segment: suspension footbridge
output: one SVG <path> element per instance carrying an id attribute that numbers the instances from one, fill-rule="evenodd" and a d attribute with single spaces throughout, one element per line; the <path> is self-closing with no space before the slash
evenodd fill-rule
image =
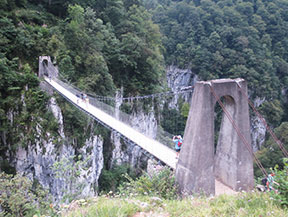
<path id="1" fill-rule="evenodd" d="M 176 164 L 178 160 L 176 157 L 176 152 L 170 148 L 164 145 L 159 142 L 144 135 L 136 130 L 132 128 L 128 125 L 120 121 L 91 104 L 80 99 L 77 95 L 81 93 L 74 94 L 78 90 L 74 90 L 74 93 L 67 89 L 60 84 L 62 83 L 59 79 L 44 77 L 45 81 L 51 85 L 55 90 L 73 104 L 83 111 L 89 114 L 95 118 L 100 122 L 108 126 L 112 129 L 118 132 L 129 140 L 140 146 L 142 148 L 173 169 L 176 169 Z M 228 194 L 236 194 L 233 190 L 219 181 L 215 179 L 215 194 L 217 195 L 225 193 Z"/>
<path id="2" fill-rule="evenodd" d="M 162 144 L 157 141 L 146 136 L 124 123 L 120 121 L 96 107 L 94 105 L 79 99 L 76 95 L 80 95 L 81 93 L 74 94 L 58 83 L 61 81 L 54 79 L 56 78 L 51 79 L 47 77 L 44 77 L 45 81 L 48 83 L 56 90 L 68 100 L 76 106 L 91 115 L 99 121 L 103 123 L 119 133 L 151 154 L 157 158 L 162 161 L 170 167 L 176 170 L 176 164 L 177 160 L 175 151 Z M 77 90 L 74 91 L 77 92 Z"/>
<path id="3" fill-rule="evenodd" d="M 164 143 L 157 140 L 136 129 L 133 125 L 129 125 L 123 116 L 119 118 L 119 111 L 104 104 L 93 97 L 88 97 L 90 103 L 84 101 L 79 98 L 81 91 L 57 78 L 58 72 L 49 61 L 43 65 L 43 57 L 39 63 L 39 76 L 44 77 L 45 81 L 49 84 L 64 97 L 78 108 L 90 115 L 103 125 L 118 133 L 124 138 L 136 144 L 176 171 L 176 179 L 182 192 L 190 194 L 195 193 L 217 194 L 226 193 L 235 193 L 233 191 L 252 190 L 254 186 L 253 163 L 253 158 L 257 165 L 261 170 L 265 177 L 267 173 L 262 165 L 253 152 L 251 145 L 249 112 L 248 103 L 264 123 L 266 127 L 285 156 L 287 157 L 288 153 L 284 146 L 268 126 L 264 119 L 256 110 L 247 95 L 247 87 L 246 82 L 242 79 L 223 79 L 197 83 L 193 94 L 192 103 L 185 129 L 183 146 L 178 160 L 176 157 L 176 152 Z M 214 137 L 214 109 L 216 102 L 220 105 L 223 111 L 222 119 L 217 146 L 215 150 Z M 171 135 L 167 141 L 172 139 Z"/>

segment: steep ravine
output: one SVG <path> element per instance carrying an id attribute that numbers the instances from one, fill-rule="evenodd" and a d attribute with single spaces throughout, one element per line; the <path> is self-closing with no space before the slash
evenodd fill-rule
<path id="1" fill-rule="evenodd" d="M 64 178 L 58 178 L 52 168 L 53 164 L 65 158 L 70 159 L 76 155 L 81 155 L 83 159 L 89 159 L 80 169 L 81 173 L 76 182 L 83 185 L 81 196 L 92 196 L 97 194 L 98 179 L 104 166 L 104 158 L 103 147 L 104 141 L 102 136 L 90 134 L 82 147 L 77 149 L 77 145 L 63 142 L 63 140 L 69 140 L 65 134 L 65 126 L 63 122 L 63 116 L 61 108 L 57 104 L 55 98 L 51 97 L 49 104 L 49 109 L 51 110 L 59 125 L 58 130 L 59 137 L 58 141 L 54 139 L 46 141 L 42 138 L 38 141 L 26 148 L 18 148 L 13 156 L 7 153 L 7 157 L 12 166 L 16 168 L 16 171 L 32 179 L 37 180 L 41 185 L 50 190 L 56 202 L 61 200 L 66 193 L 73 193 L 74 189 L 66 184 Z M 147 160 L 152 157 L 146 152 L 139 147 L 124 140 L 115 132 L 111 132 L 110 141 L 111 147 L 108 160 L 111 167 L 114 163 L 119 165 L 125 163 L 129 164 L 136 169 L 146 169 L 147 165 Z M 172 91 L 176 91 L 182 87 L 194 85 L 197 81 L 198 77 L 188 70 L 179 69 L 174 66 L 167 67 L 167 80 L 168 86 Z M 132 113 L 132 120 L 134 127 L 152 138 L 156 138 L 157 123 L 154 110 L 152 107 L 147 113 L 138 108 L 137 112 Z M 251 117 L 251 126 L 253 149 L 257 150 L 264 142 L 265 135 L 266 131 L 262 123 L 257 118 Z M 116 107 L 120 107 L 122 103 L 122 92 L 116 94 Z M 170 102 L 170 107 L 177 108 L 177 95 Z M 185 101 L 189 103 L 190 97 L 184 95 Z M 51 92 L 50 88 L 45 87 L 46 91 Z M 73 165 L 76 162 L 69 162 Z"/>

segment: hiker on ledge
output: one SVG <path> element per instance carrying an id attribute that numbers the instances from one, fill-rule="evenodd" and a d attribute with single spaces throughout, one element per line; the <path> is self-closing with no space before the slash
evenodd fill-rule
<path id="1" fill-rule="evenodd" d="M 183 140 L 182 139 L 181 135 L 177 135 L 179 136 L 173 136 L 173 141 L 175 144 L 176 158 L 180 157 L 179 156 L 179 155 L 181 148 Z"/>

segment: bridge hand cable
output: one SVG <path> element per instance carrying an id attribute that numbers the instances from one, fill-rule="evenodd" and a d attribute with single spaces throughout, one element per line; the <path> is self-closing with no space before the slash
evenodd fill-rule
<path id="1" fill-rule="evenodd" d="M 106 113 L 107 114 L 113 117 L 131 127 L 135 129 L 139 132 L 147 136 L 149 136 L 149 131 L 146 132 L 142 125 L 138 123 L 133 121 L 134 120 L 134 116 L 130 114 L 128 114 L 115 107 L 98 100 L 97 98 L 91 97 L 91 96 L 87 94 L 87 95 L 89 99 L 89 104 L 90 104 Z M 157 135 L 154 139 L 161 143 L 166 145 L 166 146 L 171 148 L 173 147 L 173 143 L 171 139 L 173 135 L 165 131 L 159 127 L 157 129 Z M 62 81 L 55 77 L 50 80 L 52 80 L 57 83 L 64 88 L 69 91 L 76 96 L 80 96 L 81 95 L 79 94 L 83 92 Z M 83 100 L 79 99 L 79 103 Z M 109 102 L 111 102 L 110 99 Z"/>
<path id="2" fill-rule="evenodd" d="M 283 144 L 277 137 L 268 125 L 264 118 L 257 110 L 247 95 L 243 90 L 239 83 L 237 81 L 237 84 L 241 92 L 245 97 L 251 107 L 256 114 L 263 123 L 270 134 L 283 153 L 285 157 L 288 157 L 288 153 Z"/>
<path id="3" fill-rule="evenodd" d="M 172 96 L 176 94 L 183 93 L 193 92 L 194 88 L 193 84 L 192 86 L 188 86 L 182 87 L 177 90 L 173 91 L 169 91 L 157 93 L 146 95 L 140 96 L 122 97 L 121 100 L 126 101 L 130 101 L 142 99 L 152 98 L 157 97 L 168 96 Z M 91 93 L 87 93 L 87 95 L 96 98 L 101 101 L 111 100 L 114 101 L 117 99 L 115 97 L 96 95 Z M 83 90 L 81 90 L 66 79 L 64 74 L 60 73 L 58 74 L 61 76 L 61 80 L 63 80 L 71 86 L 79 91 L 86 92 Z"/>

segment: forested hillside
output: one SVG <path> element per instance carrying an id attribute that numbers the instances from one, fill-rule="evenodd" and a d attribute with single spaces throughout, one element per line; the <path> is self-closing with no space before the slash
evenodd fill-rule
<path id="1" fill-rule="evenodd" d="M 275 127 L 277 136 L 288 149 L 287 135 L 288 107 L 288 99 L 287 95 L 288 85 L 288 2 L 284 0 L 267 1 L 263 0 L 193 0 L 143 0 L 145 6 L 153 15 L 153 21 L 159 25 L 162 35 L 162 41 L 165 48 L 164 54 L 166 65 L 175 65 L 184 69 L 190 69 L 203 80 L 223 78 L 235 78 L 240 77 L 248 80 L 249 93 L 250 97 L 260 109 L 270 126 Z M 282 159 L 283 155 L 272 138 L 267 141 L 259 154 L 259 156 L 268 170 L 277 163 L 283 166 Z M 257 171 L 258 176 L 261 171 Z"/>
<path id="2" fill-rule="evenodd" d="M 242 77 L 249 81 L 250 89 L 253 96 L 264 97 L 270 100 L 279 98 L 282 89 L 288 87 L 288 41 L 287 37 L 288 33 L 288 2 L 284 0 L 268 1 L 256 0 L 237 1 L 225 0 L 184 1 L 159 0 L 157 5 L 153 0 L 144 0 L 145 4 L 153 13 L 153 21 L 159 25 L 161 29 L 163 45 L 166 48 L 165 57 L 167 65 L 176 65 L 182 68 L 191 68 L 194 73 L 198 75 L 203 79 L 211 79 L 233 77 Z"/>
<path id="3" fill-rule="evenodd" d="M 10 1 L 0 0 L 0 66 L 1 70 L 0 79 L 0 90 L 1 98 L 0 102 L 1 126 L 0 132 L 1 136 L 0 148 L 2 157 L 0 159 L 6 162 L 5 151 L 13 152 L 19 146 L 27 147 L 35 141 L 37 132 L 41 131 L 43 136 L 57 136 L 57 124 L 52 115 L 47 109 L 48 96 L 39 87 L 39 81 L 37 77 L 39 56 L 50 55 L 58 65 L 63 76 L 84 90 L 97 94 L 114 96 L 116 88 L 124 87 L 124 95 L 135 94 L 148 94 L 154 92 L 163 85 L 165 78 L 164 63 L 159 28 L 151 21 L 151 16 L 139 1 L 119 0 L 74 0 L 68 1 L 60 0 L 22 0 L 14 0 Z M 75 120 L 79 115 L 71 110 L 68 105 L 64 114 L 65 121 L 74 132 L 69 132 L 75 139 L 79 134 L 77 128 L 81 129 L 85 123 L 79 123 L 75 125 Z M 1 163 L 2 170 L 8 170 L 5 166 Z"/>

